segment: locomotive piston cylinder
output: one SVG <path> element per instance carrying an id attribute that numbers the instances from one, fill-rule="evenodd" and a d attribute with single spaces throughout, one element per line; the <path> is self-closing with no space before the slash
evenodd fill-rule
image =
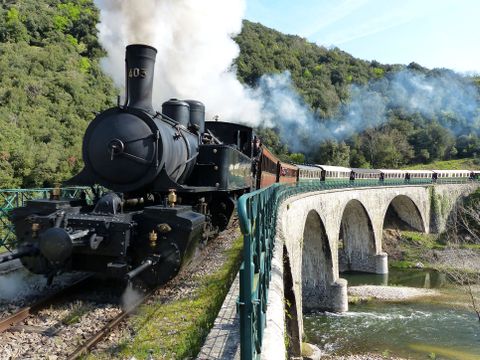
<path id="1" fill-rule="evenodd" d="M 8 254 L 0 257 L 0 264 L 18 259 L 22 257 L 34 255 L 38 252 L 38 250 L 34 248 L 25 248 Z"/>
<path id="2" fill-rule="evenodd" d="M 153 261 L 149 259 L 146 260 L 146 261 L 141 264 L 141 265 L 129 272 L 125 275 L 125 278 L 127 281 L 132 279 L 137 276 L 144 271 L 153 265 Z"/>

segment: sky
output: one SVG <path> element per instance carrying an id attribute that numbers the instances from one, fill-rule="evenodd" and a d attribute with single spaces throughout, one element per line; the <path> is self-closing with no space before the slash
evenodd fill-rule
<path id="1" fill-rule="evenodd" d="M 247 0 L 246 19 L 257 22 L 285 33 L 298 35 L 318 44 L 328 47 L 335 46 L 359 58 L 378 61 L 385 64 L 407 64 L 415 62 L 428 68 L 440 67 L 453 69 L 459 72 L 463 72 L 480 74 L 480 0 L 293 0 Z"/>

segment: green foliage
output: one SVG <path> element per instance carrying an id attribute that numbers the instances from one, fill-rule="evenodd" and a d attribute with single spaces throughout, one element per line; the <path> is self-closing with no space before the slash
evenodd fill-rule
<path id="1" fill-rule="evenodd" d="M 402 239 L 407 242 L 412 244 L 421 246 L 427 248 L 433 248 L 435 245 L 438 238 L 439 237 L 435 234 L 429 234 L 413 231 L 402 231 Z"/>
<path id="2" fill-rule="evenodd" d="M 328 165 L 345 166 L 349 166 L 350 148 L 348 145 L 343 142 L 339 143 L 335 141 L 327 140 L 320 145 L 316 153 L 314 158 L 314 162 Z"/>
<path id="3" fill-rule="evenodd" d="M 239 79 L 247 84 L 254 86 L 261 75 L 289 71 L 297 90 L 311 107 L 314 112 L 323 117 L 328 117 L 337 113 L 339 104 L 348 100 L 348 85 L 352 82 L 365 85 L 370 79 L 378 77 L 396 67 L 356 59 L 351 55 L 336 48 L 330 50 L 309 42 L 305 39 L 297 36 L 286 35 L 257 23 L 254 23 L 244 20 L 242 31 L 236 38 L 241 50 L 239 57 L 235 61 Z"/>
<path id="4" fill-rule="evenodd" d="M 375 77 L 378 78 L 379 78 L 383 77 L 385 72 L 384 69 L 375 67 L 374 69 L 373 67 L 373 72 Z"/>
<path id="5" fill-rule="evenodd" d="M 428 164 L 422 164 L 412 165 L 404 167 L 404 169 L 419 170 L 435 170 L 433 169 L 442 170 L 452 169 L 455 170 L 471 170 L 469 169 L 476 170 L 474 169 L 480 170 L 480 164 L 476 163 L 475 159 L 469 158 L 471 159 L 460 159 L 441 161 L 436 161 L 432 163 Z"/>
<path id="6" fill-rule="evenodd" d="M 290 161 L 294 163 L 300 164 L 304 164 L 305 162 L 305 155 L 301 153 L 293 153 L 289 155 Z"/>
<path id="7" fill-rule="evenodd" d="M 262 144 L 267 147 L 271 150 L 277 155 L 281 157 L 288 157 L 288 150 L 286 145 L 281 143 L 277 133 L 273 129 L 267 128 L 258 128 L 256 131 L 258 136 L 262 139 Z"/>
<path id="8" fill-rule="evenodd" d="M 94 112 L 110 106 L 114 96 L 114 89 L 111 80 L 101 73 L 98 57 L 103 53 L 97 42 L 95 25 L 98 20 L 98 13 L 91 0 L 82 0 L 69 2 L 49 0 L 38 1 L 22 0 L 9 5 L 4 3 L 0 10 L 0 18 L 7 18 L 6 22 L 0 21 L 0 188 L 48 186 L 70 177 L 81 169 L 81 146 L 83 134 Z M 62 24 L 59 30 L 60 19 Z"/>
<path id="9" fill-rule="evenodd" d="M 23 41 L 35 46 L 44 46 L 48 44 L 56 44 L 64 42 L 66 37 L 73 37 L 81 48 L 80 54 L 91 57 L 98 57 L 104 53 L 98 42 L 96 26 L 99 20 L 99 13 L 92 0 L 73 0 L 69 1 L 55 0 L 21 0 L 14 2 L 3 2 L 0 9 L 0 43 L 15 43 Z"/>

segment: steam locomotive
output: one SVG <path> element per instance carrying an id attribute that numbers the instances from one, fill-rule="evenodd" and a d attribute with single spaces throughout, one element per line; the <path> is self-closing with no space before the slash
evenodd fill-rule
<path id="1" fill-rule="evenodd" d="M 156 48 L 144 45 L 129 45 L 126 49 L 126 102 L 99 114 L 89 125 L 83 139 L 84 169 L 65 184 L 67 185 L 91 186 L 96 185 L 111 190 L 101 196 L 98 191 L 92 204 L 88 203 L 85 196 L 77 200 L 60 199 L 54 192 L 51 199 L 28 201 L 26 206 L 14 209 L 10 215 L 16 232 L 18 246 L 15 256 L 20 258 L 23 265 L 33 273 L 47 275 L 51 280 L 58 272 L 76 270 L 100 273 L 110 277 L 130 279 L 138 277 L 147 284 L 153 285 L 162 283 L 173 277 L 192 254 L 197 244 L 227 227 L 238 197 L 253 187 L 252 162 L 254 148 L 252 129 L 242 125 L 220 122 L 205 122 L 205 107 L 200 101 L 172 99 L 162 104 L 162 112 L 154 111 L 152 104 L 152 96 Z"/>

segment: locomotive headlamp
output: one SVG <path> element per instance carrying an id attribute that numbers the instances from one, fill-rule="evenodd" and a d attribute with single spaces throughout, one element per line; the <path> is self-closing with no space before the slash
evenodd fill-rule
<path id="1" fill-rule="evenodd" d="M 169 190 L 168 199 L 168 203 L 170 207 L 174 207 L 176 202 L 177 202 L 177 196 L 174 188 Z"/>

